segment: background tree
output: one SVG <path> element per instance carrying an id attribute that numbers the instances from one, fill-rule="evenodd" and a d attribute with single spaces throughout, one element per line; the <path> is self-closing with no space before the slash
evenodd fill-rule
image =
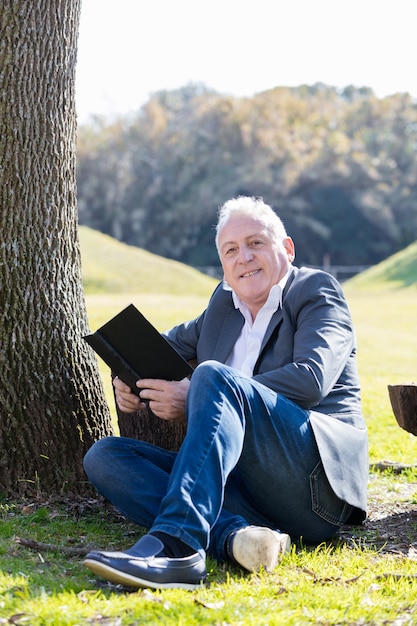
<path id="1" fill-rule="evenodd" d="M 0 489 L 4 492 L 27 492 L 34 486 L 56 492 L 66 487 L 80 491 L 85 477 L 82 468 L 82 458 L 93 441 L 111 431 L 110 419 L 94 357 L 81 338 L 88 328 L 82 285 L 77 226 L 75 163 L 76 126 L 74 84 L 80 4 L 78 0 L 5 0 L 0 5 L 0 308 Z"/>
<path id="2" fill-rule="evenodd" d="M 80 147 L 78 155 L 78 188 L 81 221 L 126 242 L 195 266 L 214 265 L 219 261 L 212 241 L 216 207 L 232 196 L 240 194 L 261 195 L 276 209 L 296 243 L 298 264 L 320 265 L 329 256 L 333 265 L 373 265 L 417 239 L 417 104 L 405 93 L 378 100 L 370 89 L 349 87 L 342 90 L 320 84 L 292 88 L 278 87 L 248 98 L 235 98 L 216 93 L 198 84 L 154 94 L 134 116 L 120 118 L 117 123 L 88 125 L 80 129 Z"/>

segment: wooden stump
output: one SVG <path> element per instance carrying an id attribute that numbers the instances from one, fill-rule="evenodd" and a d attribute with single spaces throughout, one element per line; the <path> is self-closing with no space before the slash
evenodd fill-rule
<path id="1" fill-rule="evenodd" d="M 413 383 L 412 384 L 400 385 L 388 385 L 388 390 L 392 408 L 396 419 L 400 427 L 409 432 L 417 436 L 417 384 Z"/>

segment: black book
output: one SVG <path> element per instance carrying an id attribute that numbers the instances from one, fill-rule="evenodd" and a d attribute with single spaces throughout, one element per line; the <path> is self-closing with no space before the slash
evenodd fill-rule
<path id="1" fill-rule="evenodd" d="M 88 343 L 110 368 L 113 373 L 130 386 L 133 392 L 138 396 L 140 391 L 136 386 L 136 381 L 142 378 L 173 380 L 180 380 L 190 375 L 193 369 L 189 364 L 144 316 L 131 304 L 96 331 L 83 337 Z"/>

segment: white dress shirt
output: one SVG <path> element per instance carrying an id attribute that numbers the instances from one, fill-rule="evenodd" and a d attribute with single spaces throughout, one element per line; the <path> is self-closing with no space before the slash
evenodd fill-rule
<path id="1" fill-rule="evenodd" d="M 232 295 L 235 308 L 239 309 L 244 317 L 245 322 L 240 334 L 225 364 L 240 370 L 248 376 L 252 376 L 254 367 L 259 355 L 262 342 L 265 333 L 273 314 L 282 306 L 282 294 L 288 278 L 288 272 L 280 282 L 272 287 L 266 302 L 257 314 L 254 322 L 246 304 L 242 302 L 235 292 L 224 282 L 224 289 L 232 290 Z"/>

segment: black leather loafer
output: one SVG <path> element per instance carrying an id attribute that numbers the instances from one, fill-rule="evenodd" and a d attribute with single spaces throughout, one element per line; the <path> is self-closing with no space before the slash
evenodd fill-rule
<path id="1" fill-rule="evenodd" d="M 95 551 L 88 554 L 83 562 L 90 570 L 113 583 L 136 587 L 145 587 L 157 589 L 170 588 L 194 589 L 204 583 L 206 576 L 206 568 L 205 561 L 198 552 L 194 553 L 190 556 L 178 558 L 171 558 L 164 556 L 157 556 L 164 550 L 164 545 L 158 538 L 151 535 L 145 535 L 131 548 L 125 552 L 121 551 L 109 552 Z"/>

